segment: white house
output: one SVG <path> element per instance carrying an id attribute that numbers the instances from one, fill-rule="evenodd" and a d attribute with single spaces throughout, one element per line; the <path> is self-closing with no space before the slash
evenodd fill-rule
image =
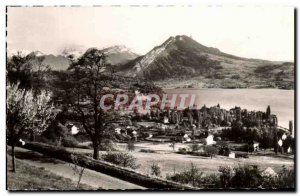
<path id="1" fill-rule="evenodd" d="M 212 135 L 208 135 L 208 137 L 206 139 L 206 145 L 211 145 L 217 143 L 213 140 L 214 136 Z"/>
<path id="2" fill-rule="evenodd" d="M 277 173 L 271 168 L 269 167 L 265 169 L 261 174 L 263 176 L 271 176 L 272 177 L 277 176 Z"/>

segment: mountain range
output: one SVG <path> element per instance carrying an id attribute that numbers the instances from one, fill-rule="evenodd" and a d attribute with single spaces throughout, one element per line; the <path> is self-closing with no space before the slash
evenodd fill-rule
<path id="1" fill-rule="evenodd" d="M 250 59 L 236 56 L 222 52 L 218 48 L 207 47 L 197 42 L 190 37 L 183 35 L 179 36 L 171 37 L 160 45 L 155 47 L 145 55 L 139 57 L 120 67 L 119 74 L 137 77 L 142 77 L 152 81 L 159 86 L 166 88 L 186 87 L 189 88 L 273 88 L 294 89 L 294 62 L 266 61 L 268 60 Z"/>
<path id="2" fill-rule="evenodd" d="M 155 47 L 144 55 L 139 55 L 133 52 L 125 46 L 118 45 L 107 48 L 101 49 L 107 56 L 108 63 L 116 66 L 117 75 L 142 78 L 151 81 L 164 88 L 219 88 L 271 88 L 294 89 L 294 62 L 289 62 L 271 61 L 265 60 L 244 58 L 225 53 L 216 48 L 204 46 L 190 37 L 182 35 L 168 38 L 165 42 L 160 45 Z M 66 70 L 70 63 L 67 57 L 70 53 L 78 58 L 85 51 L 68 50 L 64 50 L 61 55 L 46 55 L 38 51 L 33 52 L 38 56 L 45 56 L 43 64 L 48 64 L 54 70 Z M 8 58 L 12 55 L 13 51 L 8 51 Z"/>

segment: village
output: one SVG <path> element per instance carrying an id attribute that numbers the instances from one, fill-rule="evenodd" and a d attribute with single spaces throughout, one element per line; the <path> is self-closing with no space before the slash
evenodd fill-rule
<path id="1" fill-rule="evenodd" d="M 253 164 L 262 166 L 264 172 L 274 175 L 286 161 L 288 167 L 292 166 L 288 160 L 292 160 L 294 149 L 294 139 L 293 126 L 291 121 L 289 129 L 284 128 L 277 125 L 277 117 L 270 112 L 270 106 L 267 107 L 266 112 L 258 111 L 248 111 L 237 106 L 229 110 L 222 109 L 219 104 L 212 107 L 203 106 L 199 110 L 195 104 L 193 109 L 177 110 L 162 110 L 153 107 L 146 113 L 140 113 L 136 111 L 129 112 L 119 111 L 120 115 L 117 121 L 111 124 L 111 130 L 114 130 L 115 138 L 110 141 L 105 150 L 128 152 L 134 156 L 141 165 L 146 165 L 136 170 L 147 174 L 152 164 L 159 164 L 162 168 L 162 175 L 166 177 L 175 170 L 180 172 L 186 170 L 191 162 L 202 165 L 207 169 L 205 173 L 209 174 L 217 172 L 219 166 L 241 163 L 251 165 Z M 83 142 L 80 147 L 71 147 L 70 150 L 86 154 L 91 151 L 83 148 L 92 142 Z M 68 122 L 69 131 L 73 132 L 74 137 L 77 138 L 82 134 L 79 130 L 73 123 Z M 264 157 L 270 159 L 271 164 L 268 162 L 260 162 L 259 159 Z M 185 157 L 188 155 L 192 156 L 189 158 Z M 106 154 L 104 150 L 101 154 Z M 208 167 L 212 161 L 212 166 Z"/>
<path id="2" fill-rule="evenodd" d="M 276 131 L 278 147 L 281 147 L 284 140 L 288 137 L 293 137 L 293 131 L 292 122 L 290 122 L 290 129 L 277 126 L 277 116 L 268 112 L 254 111 L 248 111 L 239 107 L 232 108 L 228 112 L 219 105 L 208 108 L 204 105 L 201 109 L 196 109 L 196 105 L 194 109 L 186 109 L 181 111 L 175 110 L 162 110 L 152 108 L 149 113 L 143 114 L 136 112 L 132 112 L 129 116 L 128 113 L 121 115 L 120 119 L 112 125 L 117 135 L 118 141 L 129 141 L 131 140 L 135 142 L 141 141 L 162 142 L 195 143 L 203 142 L 205 139 L 205 144 L 208 145 L 216 144 L 217 141 L 228 141 L 232 139 L 236 141 L 252 143 L 254 144 L 252 151 L 259 151 L 259 142 L 257 141 L 262 139 L 261 129 L 268 129 L 269 132 Z M 244 131 L 253 132 L 254 129 L 258 133 L 251 133 L 249 137 L 244 133 L 240 133 L 240 135 L 244 134 L 242 139 L 237 132 L 236 138 L 227 138 L 225 132 L 237 126 L 241 128 L 240 132 Z M 292 153 L 292 144 L 287 144 L 282 152 Z"/>

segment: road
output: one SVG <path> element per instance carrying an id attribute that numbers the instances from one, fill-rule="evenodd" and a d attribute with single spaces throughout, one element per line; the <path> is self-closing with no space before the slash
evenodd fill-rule
<path id="1" fill-rule="evenodd" d="M 52 158 L 33 151 L 17 147 L 15 148 L 16 154 L 16 158 L 25 163 L 38 167 L 42 167 L 46 170 L 63 177 L 71 179 L 76 183 L 77 183 L 79 177 L 78 174 L 74 174 L 74 172 L 69 163 Z M 117 178 L 88 169 L 85 169 L 81 181 L 81 183 L 89 185 L 97 189 L 99 188 L 104 189 L 118 190 L 131 189 L 146 189 L 146 188 Z"/>

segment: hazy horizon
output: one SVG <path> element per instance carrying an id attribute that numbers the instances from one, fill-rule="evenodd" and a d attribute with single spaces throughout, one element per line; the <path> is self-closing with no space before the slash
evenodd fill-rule
<path id="1" fill-rule="evenodd" d="M 77 48 L 86 49 L 92 47 L 103 48 L 115 45 L 124 45 L 136 53 L 142 55 L 148 52 L 154 47 L 161 44 L 171 36 L 182 35 L 190 36 L 199 43 L 209 47 L 217 48 L 223 52 L 241 57 L 280 61 L 294 61 L 294 9 L 290 7 L 185 7 L 178 6 L 172 7 L 131 7 L 127 6 L 117 7 L 106 6 L 104 7 L 8 7 L 7 38 L 8 49 L 36 51 L 40 51 L 46 54 L 58 54 L 65 48 Z"/>

